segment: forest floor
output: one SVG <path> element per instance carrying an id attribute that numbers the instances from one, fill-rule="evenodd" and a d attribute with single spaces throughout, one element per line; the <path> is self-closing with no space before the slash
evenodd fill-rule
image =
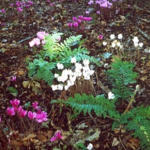
<path id="1" fill-rule="evenodd" d="M 51 7 L 52 2 L 40 0 L 33 0 L 33 4 L 28 8 L 24 7 L 22 12 L 17 11 L 15 5 L 16 1 L 1 0 L 0 10 L 4 9 L 6 12 L 0 12 L 0 96 L 0 113 L 1 121 L 0 125 L 1 129 L 0 134 L 0 149 L 7 150 L 14 150 L 35 149 L 39 150 L 62 149 L 75 149 L 75 144 L 83 140 L 86 147 L 89 143 L 93 143 L 93 149 L 104 150 L 131 150 L 140 149 L 139 143 L 140 143 L 139 139 L 133 137 L 131 132 L 119 129 L 111 130 L 112 120 L 108 118 L 97 117 L 93 115 L 94 119 L 87 115 L 87 116 L 80 115 L 74 120 L 70 120 L 70 115 L 71 109 L 50 104 L 50 101 L 57 98 L 64 97 L 65 92 L 53 92 L 50 86 L 43 82 L 34 80 L 28 77 L 28 72 L 26 62 L 27 60 L 31 60 L 37 52 L 36 49 L 30 47 L 29 42 L 35 37 L 38 31 L 44 31 L 48 33 L 51 33 L 55 31 L 62 32 L 65 37 L 82 34 L 82 39 L 86 39 L 82 46 L 87 48 L 90 53 L 90 55 L 100 59 L 101 66 L 95 70 L 97 77 L 100 82 L 95 85 L 96 94 L 103 94 L 107 95 L 111 89 L 104 72 L 109 68 L 112 61 L 111 55 L 116 55 L 126 61 L 130 61 L 136 64 L 135 70 L 138 74 L 136 85 L 140 85 L 140 89 L 135 97 L 136 101 L 133 106 L 139 106 L 142 104 L 146 106 L 150 105 L 150 19 L 150 2 L 145 0 L 141 1 L 134 0 L 121 2 L 113 4 L 112 8 L 101 8 L 93 4 L 88 6 L 88 0 L 79 0 L 75 1 L 71 0 L 53 1 L 56 3 Z M 49 120 L 45 124 L 37 125 L 34 131 L 30 132 L 29 130 L 23 129 L 20 125 L 21 120 L 18 117 L 14 118 L 6 113 L 7 107 L 10 107 L 10 101 L 16 98 L 19 99 L 22 106 L 29 103 L 27 102 L 37 102 L 41 108 L 47 111 Z M 110 40 L 110 35 L 112 34 L 117 35 L 122 33 L 123 37 L 122 41 L 124 44 L 124 55 L 120 56 L 110 47 L 105 48 L 102 43 Z M 76 27 L 68 27 L 68 22 L 72 22 L 72 17 L 82 16 L 92 17 L 92 21 L 84 23 Z M 140 42 L 144 44 L 140 50 L 140 54 L 137 54 L 137 52 L 132 41 L 135 35 L 138 37 Z M 50 139 L 56 131 L 60 131 L 63 136 L 63 139 L 59 141 L 51 142 Z M 104 53 L 108 55 L 106 58 L 100 58 Z M 103 35 L 103 39 L 98 38 L 99 35 Z M 16 81 L 12 81 L 12 77 L 16 77 Z M 98 126 L 97 127 L 93 120 L 96 120 Z M 25 80 L 28 85 L 24 86 Z M 85 14 L 87 10 L 90 14 Z M 95 13 L 100 10 L 100 14 Z M 10 4 L 14 4 L 14 6 L 10 6 Z M 124 105 L 127 106 L 128 102 Z"/>

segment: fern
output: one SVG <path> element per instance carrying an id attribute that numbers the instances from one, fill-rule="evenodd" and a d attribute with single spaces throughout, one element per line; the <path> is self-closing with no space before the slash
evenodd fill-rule
<path id="1" fill-rule="evenodd" d="M 142 106 L 141 107 L 135 108 L 130 111 L 131 112 L 126 112 L 126 113 L 121 115 L 119 120 L 120 121 L 115 121 L 113 124 L 113 128 L 120 125 L 120 124 L 124 124 L 125 125 L 125 129 L 129 131 L 134 131 L 133 135 L 138 138 L 139 138 L 141 142 L 140 141 L 141 148 L 145 149 L 145 148 L 149 147 L 150 149 L 150 127 L 149 129 L 150 125 L 150 106 L 146 107 Z"/>
<path id="2" fill-rule="evenodd" d="M 92 95 L 87 95 L 83 93 L 82 95 L 78 94 L 75 94 L 74 97 L 70 97 L 67 101 L 57 100 L 53 100 L 52 99 L 51 104 L 56 103 L 65 104 L 67 106 L 71 107 L 73 110 L 75 115 L 78 115 L 83 112 L 84 115 L 88 114 L 86 113 L 90 113 L 94 112 L 97 116 L 104 117 L 104 118 L 108 115 L 112 118 L 118 118 L 119 114 L 115 109 L 115 99 L 114 99 L 110 101 L 103 96 L 104 95 L 99 95 L 95 97 Z"/>
<path id="3" fill-rule="evenodd" d="M 134 70 L 133 69 L 135 65 L 132 63 L 126 61 L 122 61 L 122 60 L 116 57 L 116 59 L 114 56 L 114 61 L 111 65 L 112 68 L 111 69 L 107 71 L 107 74 L 111 83 L 112 83 L 113 89 L 114 90 L 112 90 L 117 98 L 122 98 L 124 100 L 128 99 L 133 93 L 133 89 L 129 87 L 129 85 L 136 82 L 137 73 L 132 71 Z"/>

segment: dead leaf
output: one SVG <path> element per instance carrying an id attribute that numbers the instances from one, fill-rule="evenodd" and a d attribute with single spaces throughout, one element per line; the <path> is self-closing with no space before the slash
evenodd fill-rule
<path id="1" fill-rule="evenodd" d="M 33 133 L 29 134 L 26 138 L 25 137 L 22 141 L 31 139 L 37 136 Z"/>
<path id="2" fill-rule="evenodd" d="M 37 134 L 37 138 L 42 142 L 46 142 L 48 139 L 42 134 Z"/>
<path id="3" fill-rule="evenodd" d="M 120 140 L 119 142 L 118 140 L 115 136 L 113 139 L 112 146 L 118 146 L 120 144 Z"/>
<path id="4" fill-rule="evenodd" d="M 29 86 L 30 81 L 23 81 L 23 83 L 22 83 L 24 88 L 28 88 Z"/>
<path id="5" fill-rule="evenodd" d="M 10 144 L 14 146 L 20 146 L 18 147 L 22 146 L 22 143 L 15 140 L 10 140 Z"/>

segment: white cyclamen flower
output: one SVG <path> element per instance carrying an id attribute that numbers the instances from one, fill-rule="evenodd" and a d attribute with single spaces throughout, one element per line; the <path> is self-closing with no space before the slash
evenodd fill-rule
<path id="1" fill-rule="evenodd" d="M 116 43 L 114 42 L 112 42 L 111 46 L 114 48 L 116 45 Z"/>
<path id="2" fill-rule="evenodd" d="M 110 37 L 111 39 L 115 39 L 115 35 L 113 34 L 111 34 Z"/>
<path id="3" fill-rule="evenodd" d="M 118 34 L 118 39 L 122 39 L 123 37 L 123 35 L 122 34 Z"/>
<path id="4" fill-rule="evenodd" d="M 76 63 L 76 58 L 74 57 L 71 58 L 71 63 Z"/>
<path id="5" fill-rule="evenodd" d="M 51 87 L 53 91 L 57 90 L 57 85 L 52 85 Z"/>
<path id="6" fill-rule="evenodd" d="M 61 84 L 57 85 L 58 90 L 63 90 L 63 86 L 64 85 Z"/>
<path id="7" fill-rule="evenodd" d="M 143 47 L 143 43 L 141 41 L 139 44 L 140 47 Z"/>
<path id="8" fill-rule="evenodd" d="M 137 47 L 138 45 L 138 43 L 136 42 L 134 42 L 134 46 Z"/>
<path id="9" fill-rule="evenodd" d="M 139 41 L 138 37 L 136 36 L 132 39 L 134 43 L 138 43 Z"/>
<path id="10" fill-rule="evenodd" d="M 89 60 L 83 60 L 83 64 L 86 66 L 90 65 L 89 64 Z"/>
<path id="11" fill-rule="evenodd" d="M 109 92 L 108 95 L 108 99 L 114 99 L 115 97 L 115 95 L 111 92 Z"/>
<path id="12" fill-rule="evenodd" d="M 121 44 L 118 40 L 116 44 L 119 48 Z"/>
<path id="13" fill-rule="evenodd" d="M 58 63 L 57 66 L 57 67 L 59 70 L 64 68 L 63 64 Z"/>
<path id="14" fill-rule="evenodd" d="M 104 46 L 108 45 L 107 44 L 106 40 L 105 42 L 104 40 L 102 44 L 104 45 L 102 46 Z"/>
<path id="15" fill-rule="evenodd" d="M 88 150 L 92 150 L 93 146 L 90 142 L 89 145 L 87 147 Z"/>
<path id="16" fill-rule="evenodd" d="M 59 75 L 55 73 L 54 76 L 56 78 L 60 77 L 59 76 Z"/>
<path id="17" fill-rule="evenodd" d="M 76 69 L 82 69 L 82 65 L 80 63 L 76 63 L 75 65 Z"/>

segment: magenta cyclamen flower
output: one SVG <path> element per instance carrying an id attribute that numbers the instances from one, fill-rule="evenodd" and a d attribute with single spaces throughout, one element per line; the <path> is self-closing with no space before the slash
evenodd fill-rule
<path id="1" fill-rule="evenodd" d="M 57 131 L 59 132 L 56 132 L 54 136 L 50 139 L 50 141 L 54 141 L 57 140 L 62 139 L 61 131 Z"/>
<path id="2" fill-rule="evenodd" d="M 16 3 L 15 3 L 17 7 L 18 7 L 22 6 L 20 2 L 21 1 L 16 1 Z"/>
<path id="3" fill-rule="evenodd" d="M 15 115 L 15 110 L 12 106 L 12 108 L 8 107 L 7 110 L 7 114 L 11 116 Z"/>
<path id="4" fill-rule="evenodd" d="M 34 109 L 38 109 L 39 107 L 38 106 L 38 102 L 34 102 L 33 101 L 32 106 Z"/>
<path id="5" fill-rule="evenodd" d="M 15 112 L 17 110 L 20 103 L 20 100 L 16 99 L 12 100 L 10 100 L 10 102 L 14 108 Z"/>
<path id="6" fill-rule="evenodd" d="M 0 11 L 3 13 L 5 13 L 5 10 L 3 9 Z"/>
<path id="7" fill-rule="evenodd" d="M 37 122 L 41 123 L 48 120 L 47 117 L 47 113 L 43 111 L 39 110 L 38 110 L 37 114 L 36 119 Z"/>
<path id="8" fill-rule="evenodd" d="M 72 27 L 73 24 L 72 23 L 68 23 L 68 26 L 71 27 Z"/>
<path id="9" fill-rule="evenodd" d="M 19 106 L 19 108 L 17 110 L 19 116 L 21 117 L 25 117 L 27 113 L 28 112 L 21 107 L 23 106 Z"/>
<path id="10" fill-rule="evenodd" d="M 78 27 L 78 22 L 74 22 L 73 25 L 74 27 Z"/>
<path id="11" fill-rule="evenodd" d="M 27 1 L 28 4 L 33 5 L 33 2 L 31 1 Z"/>
<path id="12" fill-rule="evenodd" d="M 11 79 L 12 82 L 16 81 L 16 76 L 12 76 Z"/>
<path id="13" fill-rule="evenodd" d="M 17 10 L 18 12 L 22 12 L 23 10 L 21 7 L 17 7 Z"/>
<path id="14" fill-rule="evenodd" d="M 99 35 L 98 37 L 99 39 L 103 39 L 103 35 Z"/>
<path id="15" fill-rule="evenodd" d="M 0 118 L 0 124 L 1 122 L 1 116 Z"/>
<path id="16" fill-rule="evenodd" d="M 31 120 L 35 118 L 36 118 L 37 114 L 38 113 L 29 111 L 28 114 L 29 119 L 31 119 Z"/>

